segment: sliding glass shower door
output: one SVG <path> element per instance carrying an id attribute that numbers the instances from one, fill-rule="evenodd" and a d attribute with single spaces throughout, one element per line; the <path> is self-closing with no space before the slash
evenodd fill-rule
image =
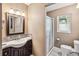
<path id="1" fill-rule="evenodd" d="M 54 45 L 54 33 L 53 30 L 54 32 L 53 28 L 54 30 L 53 24 L 54 26 L 53 22 L 54 23 L 52 18 L 51 18 L 47 16 L 46 17 L 46 24 L 45 22 L 46 26 L 46 53 L 48 54 L 53 47 Z"/>

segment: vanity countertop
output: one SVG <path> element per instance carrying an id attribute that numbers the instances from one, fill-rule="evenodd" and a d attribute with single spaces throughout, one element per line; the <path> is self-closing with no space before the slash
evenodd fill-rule
<path id="1" fill-rule="evenodd" d="M 23 37 L 25 38 L 21 38 L 16 40 L 6 41 L 2 42 L 2 49 L 9 47 L 16 47 L 17 48 L 22 46 L 25 45 L 25 44 L 27 41 L 33 39 L 30 37 Z"/>

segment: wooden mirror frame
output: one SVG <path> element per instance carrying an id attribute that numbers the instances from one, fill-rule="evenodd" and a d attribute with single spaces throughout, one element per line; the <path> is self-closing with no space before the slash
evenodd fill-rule
<path id="1" fill-rule="evenodd" d="M 24 31 L 25 27 L 25 20 L 24 16 L 14 14 L 8 13 L 6 13 L 6 21 L 7 19 L 6 24 L 7 35 L 15 35 L 20 34 L 24 34 L 25 29 Z M 23 23 L 21 24 L 23 25 L 22 28 L 22 32 L 16 32 L 18 33 L 13 32 L 15 33 L 10 33 L 10 28 L 9 30 L 10 25 L 9 27 L 10 23 L 9 18 L 10 17 L 13 16 L 14 17 L 18 17 L 22 18 Z M 14 28 L 16 28 L 15 26 Z M 11 17 L 11 19 L 12 19 L 12 18 Z M 14 24 L 15 24 L 15 23 L 14 22 Z"/>

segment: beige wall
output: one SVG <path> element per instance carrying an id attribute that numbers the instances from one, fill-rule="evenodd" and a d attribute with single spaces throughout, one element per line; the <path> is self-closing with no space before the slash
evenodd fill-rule
<path id="1" fill-rule="evenodd" d="M 2 4 L 0 2 L 0 57 L 2 54 Z"/>
<path id="2" fill-rule="evenodd" d="M 45 40 L 45 23 L 44 25 L 45 21 L 45 8 L 43 4 L 31 4 L 28 8 L 28 32 L 32 34 L 33 42 L 33 54 L 36 55 L 41 56 L 45 55 L 45 43 L 44 45 L 45 41 L 44 38 Z"/>
<path id="3" fill-rule="evenodd" d="M 76 8 L 76 4 L 73 4 L 75 5 L 65 7 L 60 9 L 58 9 L 54 11 L 48 12 L 48 15 L 53 18 L 55 18 L 55 46 L 60 46 L 60 44 L 65 44 L 73 46 L 73 40 L 78 39 L 79 39 L 79 9 Z M 72 22 L 71 27 L 72 27 L 71 30 L 72 30 L 70 34 L 62 33 L 57 32 L 57 25 L 56 27 L 57 23 L 57 16 L 63 15 L 64 14 L 71 14 L 72 16 L 71 24 Z M 59 44 L 58 40 L 57 42 L 56 40 L 57 36 L 58 37 L 61 39 Z"/>
<path id="4" fill-rule="evenodd" d="M 4 20 L 5 21 L 2 25 L 3 27 L 2 32 L 2 36 L 3 38 L 6 37 L 6 25 L 5 13 L 11 8 L 16 9 L 20 9 L 24 11 L 25 15 L 25 33 L 29 32 L 28 31 L 28 23 L 27 16 L 28 18 L 27 12 L 28 14 L 28 9 L 27 5 L 26 5 L 22 3 L 3 3 L 2 6 L 2 20 Z"/>

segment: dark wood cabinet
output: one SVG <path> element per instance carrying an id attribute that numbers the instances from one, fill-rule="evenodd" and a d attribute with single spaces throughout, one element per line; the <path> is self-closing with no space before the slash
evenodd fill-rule
<path id="1" fill-rule="evenodd" d="M 3 50 L 3 56 L 30 56 L 32 53 L 32 40 L 28 40 L 30 41 L 27 41 L 25 45 L 21 47 L 16 48 L 14 47 L 8 47 L 4 49 Z"/>
<path id="2" fill-rule="evenodd" d="M 4 49 L 3 50 L 3 56 L 10 56 L 10 54 L 11 50 L 10 52 L 11 48 L 9 47 Z"/>

